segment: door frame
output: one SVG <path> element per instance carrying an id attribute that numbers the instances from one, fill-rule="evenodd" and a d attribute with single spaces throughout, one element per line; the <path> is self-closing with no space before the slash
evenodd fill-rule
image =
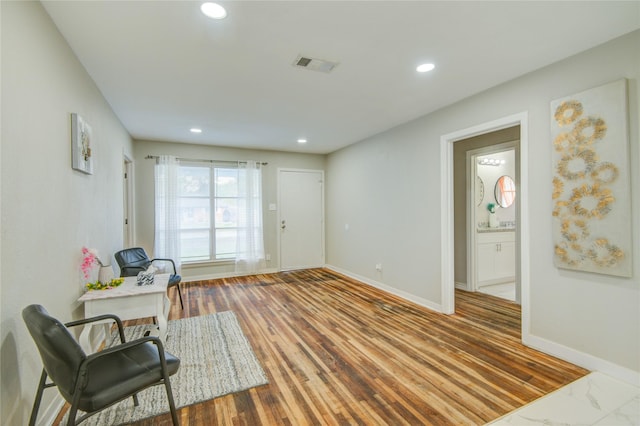
<path id="1" fill-rule="evenodd" d="M 466 151 L 467 193 L 469 195 L 466 200 L 467 218 L 467 290 L 474 292 L 478 291 L 477 278 L 477 234 L 475 231 L 477 225 L 476 210 L 477 205 L 475 201 L 476 187 L 476 181 L 474 178 L 477 174 L 477 157 L 512 150 L 516 150 L 518 141 L 511 141 Z M 519 205 L 520 197 L 516 197 L 516 215 L 519 210 Z M 485 186 L 484 194 L 487 194 L 487 187 Z"/>
<path id="2" fill-rule="evenodd" d="M 277 168 L 277 216 L 276 227 L 277 241 L 278 263 L 278 270 L 283 272 L 282 265 L 281 234 L 280 229 L 282 211 L 281 206 L 282 206 L 281 199 L 282 195 L 281 184 L 281 177 L 283 172 L 317 173 L 320 173 L 322 182 L 321 203 L 321 239 L 322 251 L 321 262 L 323 267 L 326 261 L 325 221 L 326 223 L 325 212 L 325 174 L 324 170 L 312 169 L 290 168 Z"/>
<path id="3" fill-rule="evenodd" d="M 133 179 L 134 165 L 133 161 L 125 153 L 123 156 L 123 171 L 122 175 L 123 181 L 123 220 L 122 224 L 123 228 L 123 247 L 126 248 L 133 247 L 135 240 L 134 202 L 134 184 Z"/>
<path id="4" fill-rule="evenodd" d="M 530 301 L 529 296 L 530 274 L 530 232 L 528 200 L 529 196 L 528 157 L 528 111 L 518 113 L 447 134 L 441 136 L 440 144 L 441 160 L 441 204 L 443 213 L 441 219 L 441 311 L 446 314 L 455 314 L 454 225 L 453 215 L 454 207 L 453 144 L 464 139 L 519 125 L 520 129 L 520 186 L 518 190 L 520 197 L 520 208 L 517 214 L 516 220 L 519 225 L 516 231 L 516 256 L 519 260 L 516 265 L 516 273 L 520 278 L 521 287 L 522 335 L 526 335 L 529 329 Z"/>

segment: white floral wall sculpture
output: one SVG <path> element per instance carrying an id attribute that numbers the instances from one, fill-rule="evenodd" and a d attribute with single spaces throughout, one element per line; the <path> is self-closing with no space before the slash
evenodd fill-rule
<path id="1" fill-rule="evenodd" d="M 627 114 L 627 82 L 623 79 L 551 102 L 551 136 L 553 144 L 553 219 L 554 259 L 556 267 L 627 277 L 631 277 L 632 249 L 631 214 Z"/>

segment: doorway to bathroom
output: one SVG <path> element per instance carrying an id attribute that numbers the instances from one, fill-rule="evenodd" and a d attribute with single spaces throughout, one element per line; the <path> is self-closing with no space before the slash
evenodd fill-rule
<path id="1" fill-rule="evenodd" d="M 519 177 L 519 151 L 520 125 L 502 129 L 459 140 L 453 146 L 454 211 L 454 244 L 455 286 L 460 289 L 490 294 L 516 301 L 520 301 L 520 293 L 516 276 L 517 184 Z"/>
<path id="2" fill-rule="evenodd" d="M 516 192 L 516 221 L 517 225 L 515 233 L 516 259 L 516 280 L 519 294 L 522 336 L 529 335 L 530 321 L 529 297 L 530 275 L 530 239 L 528 198 L 529 190 L 528 156 L 529 136 L 529 113 L 524 111 L 442 135 L 440 139 L 441 169 L 441 204 L 445 210 L 454 213 L 441 215 L 441 275 L 441 313 L 452 314 L 456 312 L 456 277 L 465 275 L 456 270 L 462 267 L 467 270 L 467 248 L 466 239 L 467 233 L 466 206 L 467 194 L 466 179 L 456 179 L 454 171 L 459 170 L 460 164 L 466 175 L 466 151 L 480 147 L 467 148 L 464 155 L 455 161 L 454 150 L 468 139 L 484 136 L 490 138 L 500 131 L 512 131 L 508 139 L 487 141 L 486 146 L 515 140 L 519 141 L 516 150 L 516 162 L 518 169 Z M 456 215 L 459 211 L 453 202 L 461 203 L 463 215 Z M 466 185 L 454 191 L 456 184 Z"/>

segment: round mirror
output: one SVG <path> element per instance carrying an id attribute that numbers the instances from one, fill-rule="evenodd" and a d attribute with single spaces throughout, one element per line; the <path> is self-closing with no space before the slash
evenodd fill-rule
<path id="1" fill-rule="evenodd" d="M 516 189 L 515 184 L 513 180 L 510 176 L 504 175 L 499 178 L 496 183 L 494 192 L 496 201 L 502 208 L 506 208 L 512 205 L 515 200 L 516 193 Z"/>
<path id="2" fill-rule="evenodd" d="M 484 196 L 484 184 L 482 180 L 479 176 L 476 176 L 476 184 L 475 188 L 476 190 L 476 194 L 477 206 L 480 206 L 483 200 Z"/>

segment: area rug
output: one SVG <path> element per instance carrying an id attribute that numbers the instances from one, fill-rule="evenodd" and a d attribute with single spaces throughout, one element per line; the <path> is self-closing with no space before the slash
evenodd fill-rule
<path id="1" fill-rule="evenodd" d="M 267 378 L 240 326 L 234 313 L 229 311 L 209 315 L 168 321 L 168 336 L 165 346 L 165 350 L 177 356 L 181 361 L 178 372 L 170 378 L 176 407 L 179 408 L 269 383 Z M 82 425 L 116 425 L 139 420 L 169 412 L 169 408 L 164 385 L 154 386 L 139 393 L 139 407 L 134 407 L 131 397 L 87 419 Z M 139 337 L 156 327 L 150 324 L 124 328 L 127 341 Z M 117 337 L 115 332 L 113 338 Z"/>

